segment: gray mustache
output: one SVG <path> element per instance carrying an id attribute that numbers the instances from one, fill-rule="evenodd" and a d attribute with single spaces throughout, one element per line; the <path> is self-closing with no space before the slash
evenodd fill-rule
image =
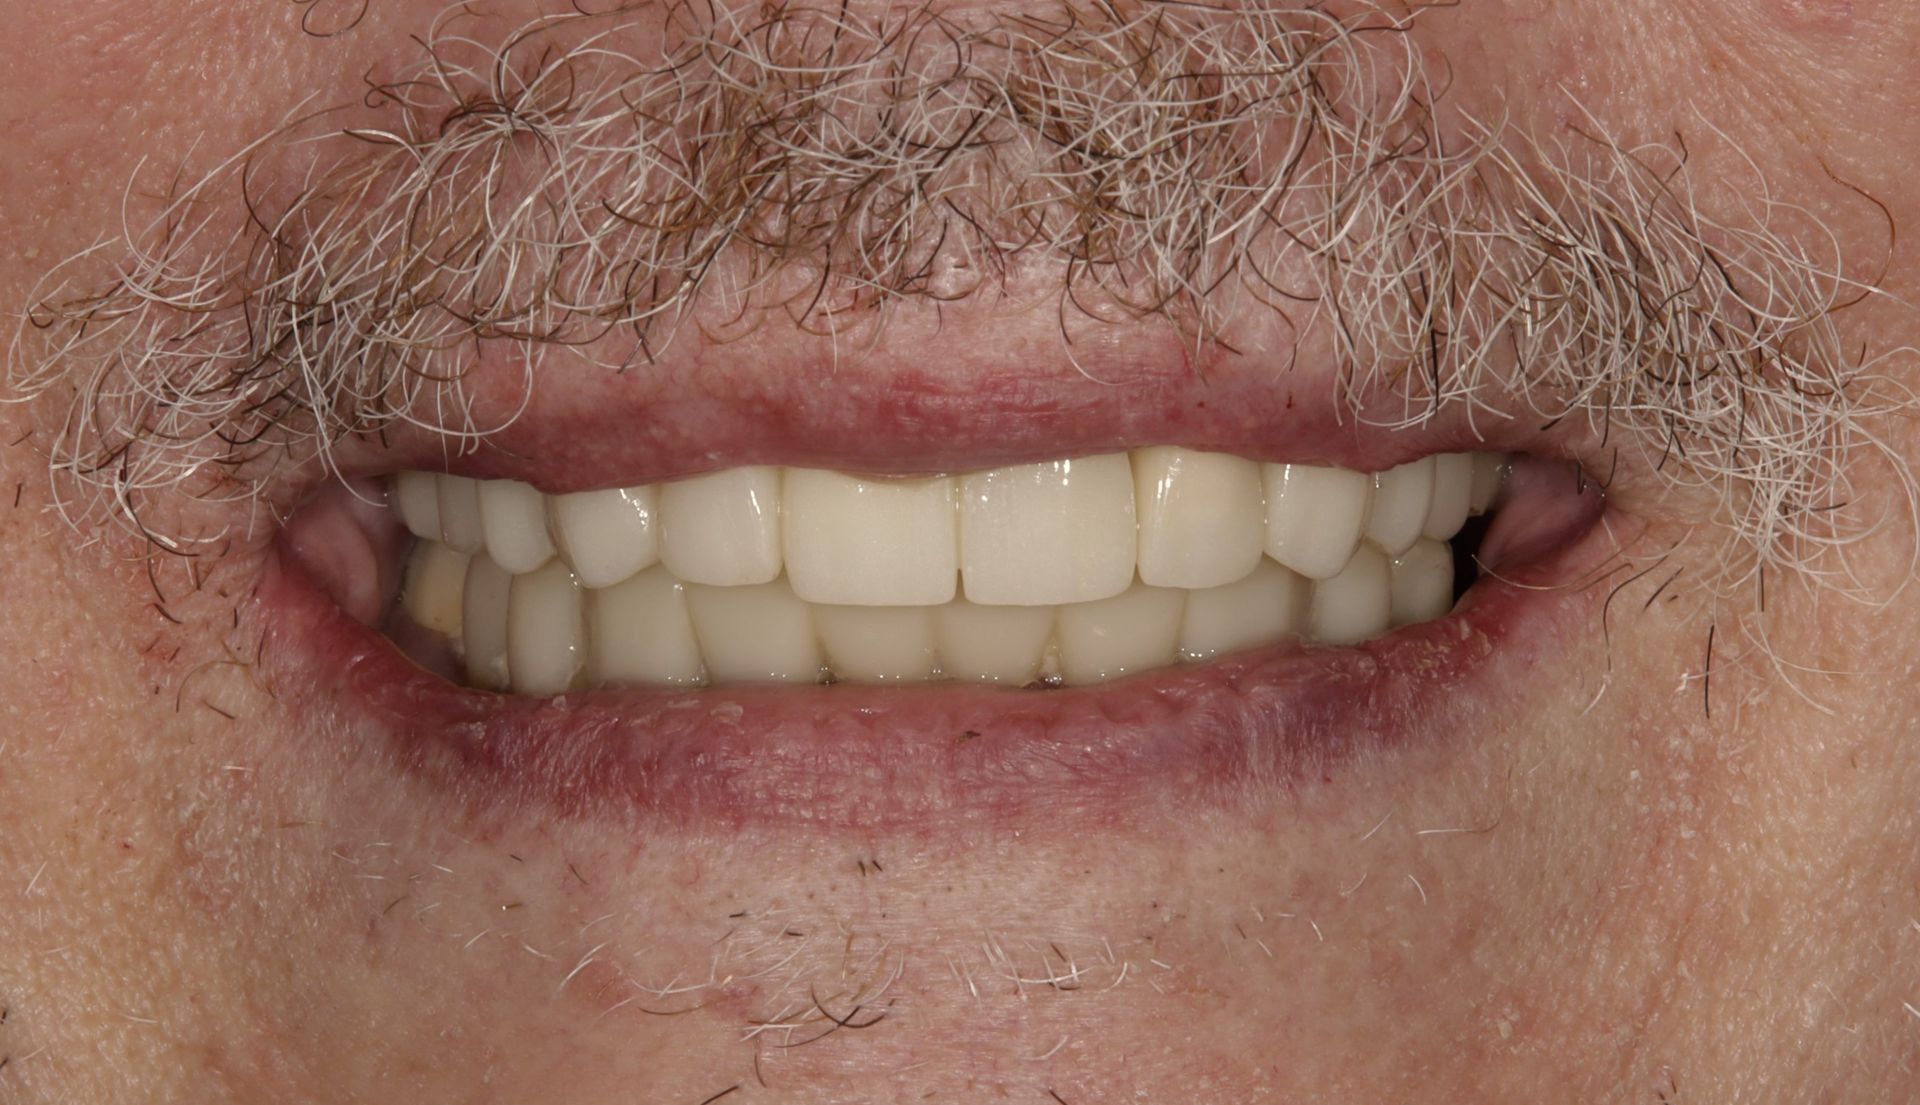
<path id="1" fill-rule="evenodd" d="M 373 123 L 340 124 L 338 111 L 302 116 L 171 195 L 156 217 L 49 271 L 23 313 L 6 361 L 12 398 L 75 395 L 44 441 L 75 516 L 105 513 L 170 546 L 183 540 L 140 521 L 148 495 L 252 496 L 286 452 L 306 456 L 404 420 L 465 437 L 483 435 L 462 389 L 475 341 L 514 342 L 532 370 L 556 350 L 618 368 L 658 358 L 701 309 L 822 331 L 877 324 L 903 305 L 990 296 L 1038 280 L 1060 309 L 1101 325 L 1167 318 L 1202 340 L 1232 344 L 1234 322 L 1254 313 L 1321 340 L 1347 402 L 1390 385 L 1410 426 L 1455 408 L 1554 423 L 1578 420 L 1673 483 L 1712 490 L 1745 556 L 1741 579 L 1768 563 L 1802 566 L 1843 539 L 1848 475 L 1876 420 L 1907 401 L 1877 389 L 1874 373 L 1903 351 L 1849 351 L 1833 312 L 1868 290 L 1844 277 L 1836 240 L 1808 214 L 1765 202 L 1717 219 L 1696 205 L 1683 146 L 1627 148 L 1603 135 L 1545 141 L 1446 105 L 1406 17 L 1361 4 L 1340 18 L 1305 4 L 1099 3 L 965 16 L 927 7 L 870 17 L 828 8 L 634 4 L 611 14 L 559 16 L 493 35 L 455 10 L 432 26 L 412 67 L 368 83 Z"/>

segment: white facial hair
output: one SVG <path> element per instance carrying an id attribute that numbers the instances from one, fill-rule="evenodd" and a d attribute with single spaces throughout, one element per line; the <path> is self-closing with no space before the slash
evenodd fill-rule
<path id="1" fill-rule="evenodd" d="M 538 21 L 499 41 L 479 41 L 454 7 L 426 34 L 418 64 L 374 88 L 384 127 L 343 127 L 307 113 L 175 192 L 153 220 L 128 226 L 45 274 L 8 349 L 10 395 L 65 412 L 42 432 L 64 509 L 74 520 L 112 518 L 173 549 L 212 537 L 167 532 L 146 521 L 154 495 L 254 498 L 274 468 L 401 421 L 468 441 L 485 435 L 462 388 L 476 339 L 512 345 L 532 372 L 556 353 L 621 367 L 659 355 L 697 304 L 723 303 L 824 330 L 914 301 L 988 296 L 1015 266 L 1059 270 L 1062 307 L 1106 320 L 1165 314 L 1204 342 L 1250 301 L 1328 337 L 1349 401 L 1388 384 L 1405 398 L 1396 425 L 1416 424 L 1453 405 L 1484 416 L 1583 419 L 1646 457 L 1668 481 L 1711 489 L 1739 549 L 1735 583 L 1768 564 L 1807 570 L 1870 523 L 1836 510 L 1863 449 L 1899 462 L 1871 428 L 1908 398 L 1876 389 L 1876 374 L 1911 351 L 1848 351 L 1833 312 L 1869 290 L 1843 277 L 1837 238 L 1759 185 L 1737 219 L 1711 219 L 1697 207 L 1682 148 L 1625 148 L 1605 137 L 1548 144 L 1458 112 L 1445 118 L 1403 18 L 1362 3 L 1340 18 L 1296 4 L 1230 9 L 1135 3 L 953 17 L 927 8 L 869 18 L 796 7 L 742 13 L 678 3 Z M 621 48 L 638 23 L 659 46 L 643 56 Z M 250 184 L 298 181 L 269 208 Z"/>

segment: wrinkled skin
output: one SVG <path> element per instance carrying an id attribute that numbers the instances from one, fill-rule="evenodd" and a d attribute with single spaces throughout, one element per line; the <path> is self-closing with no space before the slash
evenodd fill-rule
<path id="1" fill-rule="evenodd" d="M 626 825 L 617 812 L 562 818 L 536 804 L 471 803 L 440 780 L 415 778 L 285 705 L 287 670 L 213 664 L 262 564 L 239 553 L 161 616 L 145 568 L 117 541 L 86 543 L 49 512 L 46 464 L 30 442 L 1 447 L 0 554 L 0 1098 L 11 1101 L 648 1101 L 883 1101 L 1896 1101 L 1915 1097 L 1920 911 L 1918 590 L 1898 591 L 1913 533 L 1886 465 L 1856 475 L 1890 522 L 1850 551 L 1881 601 L 1865 605 L 1776 578 L 1764 617 L 1803 694 L 1736 632 L 1722 633 L 1704 708 L 1708 593 L 1682 584 L 1648 606 L 1664 570 L 1626 588 L 1610 613 L 1611 648 L 1596 629 L 1607 584 L 1564 607 L 1540 662 L 1501 667 L 1489 708 L 1440 745 L 1405 748 L 1281 794 L 1257 818 L 1198 811 L 1099 833 L 1051 831 L 1043 815 L 960 832 Z M 1422 47 L 1451 62 L 1458 103 L 1510 106 L 1538 134 L 1576 124 L 1559 84 L 1615 133 L 1653 140 L 1712 121 L 1774 184 L 1837 230 L 1850 273 L 1891 293 L 1847 313 L 1847 334 L 1880 350 L 1920 342 L 1920 258 L 1910 244 L 1919 225 L 1920 8 L 1890 0 L 1467 0 L 1418 24 Z M 0 68 L 0 301 L 17 308 L 44 267 L 97 238 L 141 158 L 163 166 L 238 146 L 313 90 L 338 99 L 368 67 L 392 62 L 438 5 L 376 0 L 360 27 L 328 40 L 301 35 L 294 4 L 81 0 L 7 11 Z M 1684 535 L 1683 522 L 1620 494 L 1621 524 L 1657 551 Z M 1707 198 L 1746 171 L 1722 149 L 1693 167 Z M 1670 562 L 1706 576 L 1715 541 L 1692 540 Z M 3 407 L 0 440 L 15 443 L 43 410 Z M 1881 427 L 1896 451 L 1920 461 L 1911 425 Z M 1723 620 L 1751 613 L 1744 593 L 1722 604 Z M 1886 369 L 1920 385 L 1920 362 Z"/>

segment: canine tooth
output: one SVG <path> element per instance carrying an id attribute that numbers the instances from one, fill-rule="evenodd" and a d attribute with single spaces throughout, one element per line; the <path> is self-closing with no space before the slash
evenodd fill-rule
<path id="1" fill-rule="evenodd" d="M 1138 526 L 1137 564 L 1140 581 L 1157 587 L 1209 588 L 1239 580 L 1251 573 L 1262 559 L 1264 539 L 1261 472 L 1258 462 L 1223 454 L 1163 446 L 1138 449 L 1131 456 Z"/>
<path id="2" fill-rule="evenodd" d="M 1458 534 L 1469 515 L 1474 467 L 1472 453 L 1450 453 L 1436 456 L 1433 500 L 1423 528 L 1423 536 L 1437 540 L 1448 540 Z"/>
<path id="3" fill-rule="evenodd" d="M 1186 592 L 1180 589 L 1158 588 L 1136 583 L 1121 594 L 1107 599 L 1061 607 L 1057 631 L 1062 676 L 1071 684 L 1099 682 L 1174 662 Z"/>
<path id="4" fill-rule="evenodd" d="M 935 669 L 935 608 L 930 606 L 883 606 L 822 605 L 813 608 L 814 621 L 826 654 L 827 665 L 836 678 L 856 682 L 925 681 Z"/>
<path id="5" fill-rule="evenodd" d="M 1508 465 L 1507 456 L 1497 453 L 1481 452 L 1473 454 L 1474 465 L 1470 504 L 1470 513 L 1477 515 L 1486 513 L 1498 498 L 1504 482 Z"/>
<path id="6" fill-rule="evenodd" d="M 1251 575 L 1233 583 L 1188 593 L 1180 634 L 1180 652 L 1187 660 L 1204 660 L 1215 655 L 1267 644 L 1300 632 L 1305 627 L 1311 590 L 1305 578 L 1264 557 Z"/>
<path id="7" fill-rule="evenodd" d="M 436 475 L 438 512 L 446 543 L 459 551 L 471 554 L 480 551 L 484 546 L 485 534 L 480 505 L 478 481 L 466 477 Z"/>
<path id="8" fill-rule="evenodd" d="M 1453 601 L 1454 567 L 1451 550 L 1444 542 L 1424 538 L 1391 562 L 1391 614 L 1393 625 L 1399 626 L 1432 620 L 1444 616 L 1451 608 Z"/>
<path id="9" fill-rule="evenodd" d="M 768 583 L 781 573 L 780 493 L 781 469 L 771 466 L 751 466 L 724 470 L 663 485 L 660 494 L 661 560 L 674 575 L 688 582 L 717 586 L 738 586 Z"/>
<path id="10" fill-rule="evenodd" d="M 549 520 L 557 545 L 584 588 L 604 588 L 616 584 L 653 565 L 659 557 L 658 489 L 651 485 L 557 495 L 548 500 Z"/>
<path id="11" fill-rule="evenodd" d="M 1007 467 L 966 475 L 960 483 L 960 558 L 966 598 L 976 603 L 999 605 L 1048 605 L 1108 598 L 1125 590 L 1133 576 L 1137 556 L 1131 467 L 1124 453 Z"/>
<path id="12" fill-rule="evenodd" d="M 686 585 L 658 565 L 641 571 L 612 586 L 587 592 L 588 674 L 595 684 L 656 684 L 699 685 L 706 679 L 686 597 Z"/>
<path id="13" fill-rule="evenodd" d="M 1055 609 L 1049 606 L 986 606 L 958 599 L 935 609 L 935 624 L 939 664 L 946 678 L 1023 686 L 1039 677 L 1055 625 Z"/>
<path id="14" fill-rule="evenodd" d="M 1372 475 L 1373 493 L 1364 536 L 1390 555 L 1397 555 L 1405 551 L 1417 541 L 1431 509 L 1434 489 L 1435 457 L 1429 456 Z"/>
<path id="15" fill-rule="evenodd" d="M 710 678 L 715 681 L 768 680 L 794 682 L 817 682 L 822 675 L 823 658 L 815 630 L 810 606 L 797 598 L 783 578 L 769 583 L 740 586 L 689 586 L 687 593 L 690 613 Z"/>
<path id="16" fill-rule="evenodd" d="M 1309 622 L 1311 639 L 1330 644 L 1351 644 L 1383 633 L 1391 627 L 1391 567 L 1386 555 L 1369 543 L 1356 549 L 1346 566 L 1336 575 L 1320 580 L 1314 587 Z"/>
<path id="17" fill-rule="evenodd" d="M 415 548 L 408 562 L 403 598 L 404 609 L 415 624 L 449 637 L 461 637 L 463 596 L 470 556 L 437 541 L 423 540 Z"/>
<path id="18" fill-rule="evenodd" d="M 528 484 L 512 480 L 490 480 L 479 483 L 478 494 L 487 552 L 500 566 L 517 575 L 533 572 L 552 559 L 555 550 L 548 533 L 544 495 Z"/>
<path id="19" fill-rule="evenodd" d="M 1326 579 L 1341 571 L 1355 552 L 1368 511 L 1372 480 L 1365 474 L 1349 470 L 1296 464 L 1266 464 L 1262 466 L 1266 505 L 1266 554 L 1292 570 L 1313 579 Z"/>
<path id="20" fill-rule="evenodd" d="M 463 591 L 462 614 L 463 651 L 469 681 L 485 689 L 504 691 L 509 687 L 508 632 L 509 602 L 513 578 L 483 553 L 472 558 Z"/>
<path id="21" fill-rule="evenodd" d="M 433 474 L 420 471 L 401 471 L 394 477 L 391 500 L 405 526 L 413 535 L 426 541 L 441 542 L 443 538 L 439 509 L 437 480 Z"/>
<path id="22" fill-rule="evenodd" d="M 552 561 L 534 572 L 514 576 L 511 588 L 507 634 L 509 671 L 515 692 L 532 695 L 556 695 L 571 689 L 584 667 L 586 646 L 584 594 L 569 568 L 557 561 Z"/>
<path id="23" fill-rule="evenodd" d="M 821 469 L 788 469 L 785 477 L 783 526 L 786 573 L 796 595 L 811 603 L 871 606 L 925 606 L 946 603 L 954 597 L 959 572 L 953 479 L 947 478 L 902 480 L 866 479 Z"/>

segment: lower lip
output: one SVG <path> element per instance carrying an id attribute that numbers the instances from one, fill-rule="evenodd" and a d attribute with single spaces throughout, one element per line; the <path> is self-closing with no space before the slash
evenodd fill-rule
<path id="1" fill-rule="evenodd" d="M 1275 647 L 1220 661 L 1163 669 L 1102 686 L 1040 691 L 951 685 L 903 687 L 809 686 L 591 691 L 542 701 L 459 688 L 413 665 L 391 642 L 345 614 L 283 549 L 276 550 L 257 597 L 268 629 L 261 660 L 282 701 L 324 731 L 371 734 L 409 771 L 470 802 L 506 810 L 541 804 L 557 816 L 637 818 L 695 830 L 771 825 L 927 833 L 1065 823 L 1104 828 L 1161 822 L 1169 808 L 1251 815 L 1290 792 L 1327 784 L 1388 752 L 1445 745 L 1484 721 L 1503 686 L 1554 661 L 1577 636 L 1594 589 L 1527 587 L 1537 577 L 1575 578 L 1582 541 L 1515 581 L 1482 580 L 1452 614 L 1351 648 Z"/>

